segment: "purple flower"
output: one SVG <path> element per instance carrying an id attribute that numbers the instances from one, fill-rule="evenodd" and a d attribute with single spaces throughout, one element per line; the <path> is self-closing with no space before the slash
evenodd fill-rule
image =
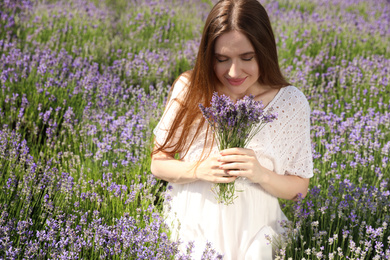
<path id="1" fill-rule="evenodd" d="M 211 127 L 215 135 L 219 145 L 219 149 L 221 150 L 234 147 L 246 147 L 253 137 L 264 127 L 266 123 L 271 122 L 278 116 L 269 112 L 264 112 L 262 101 L 255 101 L 252 95 L 244 97 L 236 102 L 234 102 L 227 96 L 223 95 L 219 96 L 215 91 L 212 98 L 210 107 L 204 107 L 201 103 L 199 106 L 203 115 Z"/>
<path id="2" fill-rule="evenodd" d="M 244 97 L 236 102 L 233 102 L 228 96 L 224 95 L 218 96 L 217 92 L 214 92 L 210 107 L 206 107 L 202 104 L 199 104 L 199 107 L 205 119 L 206 119 L 215 135 L 218 145 L 219 151 L 229 148 L 238 147 L 245 148 L 252 139 L 265 125 L 265 124 L 273 121 L 277 115 L 264 111 L 264 107 L 261 101 L 255 101 L 252 95 Z M 221 183 L 214 185 L 213 191 L 216 193 L 216 198 L 218 202 L 222 202 L 227 205 L 233 203 L 235 196 L 234 182 L 229 183 Z"/>

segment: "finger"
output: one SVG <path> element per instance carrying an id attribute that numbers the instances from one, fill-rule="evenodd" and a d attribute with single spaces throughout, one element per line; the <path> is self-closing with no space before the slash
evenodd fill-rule
<path id="1" fill-rule="evenodd" d="M 222 155 L 234 155 L 236 154 L 243 155 L 247 154 L 249 149 L 241 148 L 231 148 L 223 150 L 219 153 Z"/>
<path id="2" fill-rule="evenodd" d="M 235 181 L 237 177 L 235 176 L 229 176 L 231 177 L 227 177 L 217 178 L 215 179 L 214 183 L 229 183 Z"/>
<path id="3" fill-rule="evenodd" d="M 212 173 L 212 175 L 218 178 L 225 177 L 233 177 L 229 174 L 228 170 L 221 169 L 219 168 L 218 170 L 214 170 Z"/>
<path id="4" fill-rule="evenodd" d="M 230 176 L 233 176 L 238 177 L 244 174 L 247 171 L 244 169 L 231 169 L 233 170 L 229 170 L 227 171 Z"/>
<path id="5" fill-rule="evenodd" d="M 218 161 L 223 163 L 230 162 L 243 162 L 249 159 L 247 155 L 223 155 L 218 158 Z"/>
<path id="6" fill-rule="evenodd" d="M 229 170 L 246 169 L 247 167 L 248 166 L 244 163 L 235 162 L 233 163 L 225 163 L 221 165 L 220 166 L 219 168 L 223 170 Z"/>

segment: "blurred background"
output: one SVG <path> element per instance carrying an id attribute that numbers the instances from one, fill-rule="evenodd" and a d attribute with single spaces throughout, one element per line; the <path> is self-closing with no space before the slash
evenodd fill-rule
<path id="1" fill-rule="evenodd" d="M 176 78 L 194 65 L 204 21 L 216 1 L 198 0 L 100 0 L 36 1 L 1 0 L 0 8 L 0 259 L 191 259 L 191 243 L 187 255 L 179 255 L 176 242 L 171 242 L 162 214 L 166 183 L 153 178 L 150 172 L 150 154 L 153 140 L 152 131 L 161 116 L 170 86 Z M 283 210 L 291 221 L 286 239 L 277 250 L 278 259 L 390 259 L 390 232 L 388 226 L 390 219 L 389 157 L 390 153 L 390 2 L 386 0 L 367 1 L 359 0 L 266 0 L 261 1 L 270 16 L 278 47 L 280 64 L 288 81 L 305 93 L 311 106 L 312 142 L 315 176 L 311 179 L 309 195 L 296 203 L 280 200 Z M 205 247 L 204 259 L 213 259 L 219 256 L 211 247 Z"/>

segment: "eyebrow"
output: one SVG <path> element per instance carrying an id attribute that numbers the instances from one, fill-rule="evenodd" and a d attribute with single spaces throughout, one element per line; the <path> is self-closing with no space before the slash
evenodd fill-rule
<path id="1" fill-rule="evenodd" d="M 247 52 L 240 54 L 239 55 L 239 56 L 243 56 L 253 54 L 255 54 L 255 52 L 253 51 L 249 52 Z M 214 54 L 218 56 L 229 57 L 227 56 L 222 54 L 216 53 Z"/>

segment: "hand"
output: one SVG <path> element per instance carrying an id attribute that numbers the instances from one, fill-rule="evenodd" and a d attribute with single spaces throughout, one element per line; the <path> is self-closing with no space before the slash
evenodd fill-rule
<path id="1" fill-rule="evenodd" d="M 231 149 L 226 149 L 220 152 L 220 156 L 217 160 L 222 163 L 219 169 L 226 171 L 230 175 L 238 177 L 246 177 L 251 181 L 259 184 L 263 183 L 266 177 L 266 173 L 265 169 L 259 162 L 256 156 L 254 151 L 252 149 L 238 148 L 229 148 Z"/>
<path id="2" fill-rule="evenodd" d="M 221 169 L 221 167 L 222 163 L 217 160 L 221 156 L 215 155 L 214 156 L 210 156 L 206 159 L 200 163 L 200 164 L 195 170 L 195 176 L 197 179 L 206 181 L 214 183 L 227 183 L 232 182 L 237 178 L 236 176 L 232 176 L 225 170 Z"/>

